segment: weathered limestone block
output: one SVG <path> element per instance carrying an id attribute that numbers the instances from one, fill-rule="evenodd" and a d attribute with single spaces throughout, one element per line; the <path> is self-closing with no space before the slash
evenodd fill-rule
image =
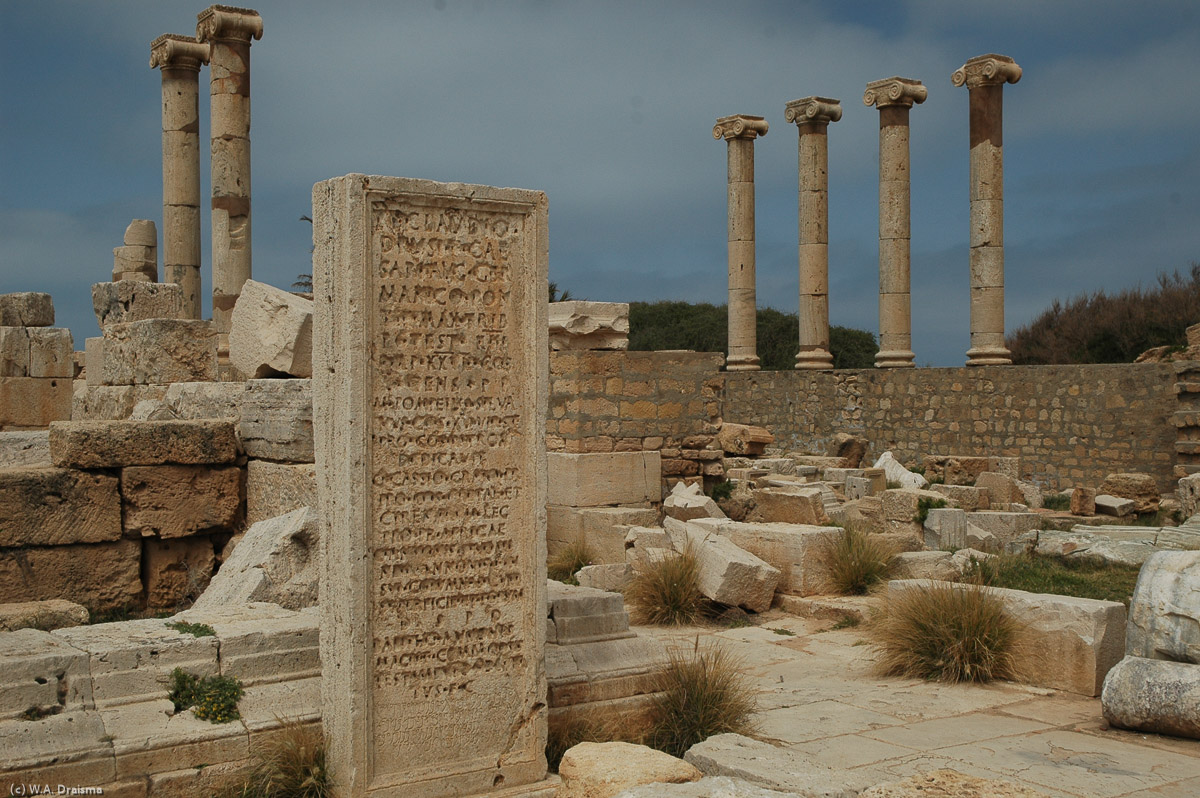
<path id="1" fill-rule="evenodd" d="M 653 784 L 630 788 L 620 793 L 616 798 L 801 798 L 800 793 L 769 790 L 755 785 L 746 780 L 724 776 L 706 776 L 698 781 L 681 784 Z"/>
<path id="2" fill-rule="evenodd" d="M 704 494 L 700 484 L 687 485 L 679 482 L 671 490 L 670 494 L 663 501 L 663 513 L 677 520 L 685 521 L 697 518 L 726 518 L 724 513 L 712 498 Z"/>
<path id="3" fill-rule="evenodd" d="M 870 774 L 852 770 L 834 769 L 822 764 L 815 755 L 809 755 L 792 748 L 779 747 L 738 734 L 718 734 L 693 746 L 685 753 L 685 760 L 694 765 L 707 776 L 725 776 L 743 779 L 763 788 L 809 796 L 855 796 L 878 780 Z"/>
<path id="4" fill-rule="evenodd" d="M 968 511 L 974 511 L 990 509 L 990 495 L 987 490 L 972 486 L 947 485 L 943 484 L 929 484 L 928 490 L 945 496 L 948 506 Z"/>
<path id="5" fill-rule="evenodd" d="M 777 589 L 781 593 L 803 596 L 818 594 L 828 590 L 830 575 L 825 553 L 846 533 L 843 528 L 781 523 L 743 523 L 714 519 L 694 521 L 697 525 L 729 539 L 732 543 L 772 566 L 781 573 Z"/>
<path id="6" fill-rule="evenodd" d="M 1161 552 L 1151 555 L 1142 567 L 1130 606 L 1125 651 L 1128 656 L 1200 664 L 1200 551 Z"/>
<path id="7" fill-rule="evenodd" d="M 924 541 L 927 548 L 939 550 L 959 549 L 967 546 L 967 512 L 957 508 L 934 508 L 929 510 L 924 525 Z"/>
<path id="8" fill-rule="evenodd" d="M 54 323 L 54 309 L 51 295 L 47 293 L 28 292 L 0 294 L 0 327 L 51 327 Z"/>
<path id="9" fill-rule="evenodd" d="M 252 602 L 239 606 L 225 606 L 208 609 L 190 608 L 174 617 L 193 623 L 206 623 L 212 626 L 220 643 L 219 657 L 222 674 L 234 676 L 248 686 L 286 682 L 320 676 L 318 613 L 315 608 L 293 611 L 268 602 Z M 304 714 L 319 717 L 319 700 L 306 707 Z M 289 710 L 286 716 L 293 717 L 301 713 Z"/>
<path id="10" fill-rule="evenodd" d="M 1049 798 L 1048 794 L 1004 780 L 980 778 L 963 774 L 951 769 L 940 769 L 911 776 L 906 779 L 879 784 L 859 793 L 859 798 L 992 798 Z"/>
<path id="11" fill-rule="evenodd" d="M 820 487 L 795 487 L 791 488 L 765 488 L 754 492 L 755 505 L 747 517 L 746 521 L 763 523 L 776 522 L 807 525 L 818 525 L 827 520 L 822 493 Z"/>
<path id="12" fill-rule="evenodd" d="M 93 543 L 119 540 L 121 536 L 121 510 L 116 478 L 105 474 L 49 467 L 26 469 L 0 469 L 0 547 L 33 546 L 53 546 L 74 543 Z"/>
<path id="13" fill-rule="evenodd" d="M 968 456 L 964 455 L 938 455 L 924 457 L 925 472 L 931 479 L 941 476 L 946 485 L 974 485 L 978 475 L 986 471 L 1002 474 L 1016 480 L 1020 475 L 1019 458 L 1013 457 Z"/>
<path id="14" fill-rule="evenodd" d="M 1123 498 L 1101 493 L 1096 496 L 1095 501 L 1096 513 L 1118 517 L 1126 517 L 1134 514 L 1138 503 L 1132 499 Z"/>
<path id="15" fill-rule="evenodd" d="M 1020 503 L 1031 509 L 1041 509 L 1044 504 L 1043 492 L 1038 484 L 1017 480 L 1014 482 L 1022 496 Z"/>
<path id="16" fill-rule="evenodd" d="M 246 465 L 246 524 L 250 526 L 264 520 L 286 514 L 303 507 L 317 507 L 315 464 L 293 464 L 277 463 L 259 460 L 249 460 Z"/>
<path id="17" fill-rule="evenodd" d="M 118 421 L 130 419 L 136 406 L 145 401 L 161 401 L 168 386 L 156 385 L 128 385 L 114 386 L 94 385 L 89 384 L 74 391 L 72 406 L 71 421 Z"/>
<path id="18" fill-rule="evenodd" d="M 864 437 L 843 432 L 839 432 L 834 435 L 830 442 L 827 452 L 828 456 L 841 458 L 846 461 L 848 468 L 857 468 L 865 457 L 870 442 Z"/>
<path id="19" fill-rule="evenodd" d="M 240 382 L 176 382 L 167 387 L 162 397 L 163 404 L 175 417 L 186 420 L 197 419 L 239 419 L 241 412 L 241 404 L 248 384 Z"/>
<path id="20" fill-rule="evenodd" d="M 242 397 L 238 434 L 247 455 L 253 458 L 286 462 L 305 463 L 314 462 L 312 383 L 310 379 L 261 379 L 247 381 Z"/>
<path id="21" fill-rule="evenodd" d="M 550 346 L 554 351 L 571 350 L 626 350 L 628 346 L 629 324 L 629 303 L 567 301 L 549 303 L 549 334 Z"/>
<path id="22" fill-rule="evenodd" d="M 744 608 L 756 612 L 762 612 L 770 608 L 775 589 L 781 578 L 781 572 L 759 558 L 740 548 L 729 539 L 693 522 L 681 522 L 666 517 L 664 526 L 676 551 L 682 552 L 690 547 L 698 562 L 700 589 L 705 596 L 720 603 Z"/>
<path id="23" fill-rule="evenodd" d="M 241 494 L 241 471 L 237 466 L 213 467 L 205 465 L 160 465 L 126 467 L 121 470 L 120 482 L 125 534 L 132 537 L 180 538 L 207 532 L 231 530 L 238 522 Z"/>
<path id="24" fill-rule="evenodd" d="M 897 553 L 891 562 L 892 568 L 891 577 L 897 579 L 929 579 L 945 581 L 955 581 L 962 573 L 952 553 L 947 551 L 914 551 Z"/>
<path id="25" fill-rule="evenodd" d="M 51 466 L 48 431 L 12 431 L 0 432 L 0 469 L 13 468 L 42 468 Z"/>
<path id="26" fill-rule="evenodd" d="M 659 503 L 662 499 L 661 474 L 661 454 L 657 451 L 588 453 L 583 454 L 547 452 L 548 504 L 578 507 L 590 507 L 608 505 L 634 505 L 648 503 Z"/>
<path id="27" fill-rule="evenodd" d="M 1070 506 L 1070 511 L 1071 515 L 1090 516 L 1095 515 L 1097 510 L 1096 503 L 1097 492 L 1095 488 L 1080 487 L 1076 487 L 1071 491 Z"/>
<path id="28" fill-rule="evenodd" d="M 898 483 L 901 489 L 917 490 L 925 488 L 928 484 L 928 480 L 923 476 L 907 469 L 888 451 L 882 454 L 874 464 L 873 468 L 884 470 L 886 483 Z"/>
<path id="29" fill-rule="evenodd" d="M 1157 512 L 1159 508 L 1160 494 L 1155 479 L 1148 474 L 1136 473 L 1116 473 L 1109 474 L 1099 489 L 1099 493 L 1135 501 L 1134 512 L 1140 514 Z"/>
<path id="30" fill-rule="evenodd" d="M 995 537 L 999 545 L 1003 547 L 1024 533 L 1039 529 L 1042 522 L 1040 514 L 1028 512 L 1010 512 L 990 510 L 967 513 L 968 524 L 986 532 Z"/>
<path id="31" fill-rule="evenodd" d="M 1113 726 L 1147 732 L 1200 739 L 1200 665 L 1143 658 L 1131 655 L 1126 657 L 1110 671 L 1104 682 L 1101 703 L 1104 716 Z"/>
<path id="32" fill-rule="evenodd" d="M 563 755 L 559 770 L 562 781 L 555 798 L 612 798 L 626 789 L 645 784 L 690 782 L 699 780 L 703 775 L 695 766 L 662 752 L 639 745 L 621 742 L 581 743 L 571 748 Z"/>
<path id="33" fill-rule="evenodd" d="M 797 475 L 797 463 L 792 457 L 751 457 L 730 455 L 723 458 L 723 464 L 726 471 L 741 469 L 765 470 L 768 474 L 783 475 Z M 812 473 L 816 473 L 814 468 Z"/>
<path id="34" fill-rule="evenodd" d="M 0 603 L 64 599 L 81 604 L 93 610 L 122 608 L 137 602 L 142 592 L 140 568 L 141 543 L 132 539 L 105 543 L 0 549 Z"/>
<path id="35" fill-rule="evenodd" d="M 147 465 L 175 464 L 188 465 L 233 463 L 239 453 L 233 423 L 225 420 L 197 420 L 193 421 L 103 421 L 57 422 L 50 428 L 50 444 L 52 460 L 56 466 L 80 468 L 108 468 Z"/>
<path id="36" fill-rule="evenodd" d="M 206 610 L 239 605 L 254 601 L 269 601 L 289 609 L 297 609 L 317 605 L 317 552 L 320 530 L 316 514 L 311 508 L 305 507 L 282 516 L 257 523 L 249 529 L 192 608 Z"/>
<path id="37" fill-rule="evenodd" d="M 1200 473 L 1187 475 L 1180 479 L 1177 486 L 1177 495 L 1181 505 L 1181 513 L 1184 518 L 1190 518 L 1200 510 Z"/>
<path id="38" fill-rule="evenodd" d="M 70 419 L 73 390 L 72 380 L 68 378 L 0 377 L 0 428 L 44 428 L 52 422 Z"/>
<path id="39" fill-rule="evenodd" d="M 626 535 L 630 526 L 650 526 L 658 523 L 659 517 L 657 510 L 649 507 L 572 507 L 551 504 L 547 508 L 547 552 L 552 556 L 564 547 L 581 540 L 587 543 L 595 556 L 596 564 L 625 562 Z"/>
<path id="40" fill-rule="evenodd" d="M 634 574 L 632 566 L 627 563 L 609 563 L 585 566 L 576 573 L 576 579 L 581 587 L 586 587 L 606 591 L 622 592 L 632 579 Z"/>
<path id="41" fill-rule="evenodd" d="M 619 639 L 636 636 L 629 628 L 629 619 L 620 593 L 610 592 L 579 586 L 568 585 L 552 580 L 547 580 L 548 617 L 554 628 L 554 638 L 558 645 L 565 645 Z"/>
<path id="42" fill-rule="evenodd" d="M 58 599 L 38 601 L 0 604 L 0 632 L 6 632 L 29 628 L 49 631 L 88 623 L 90 617 L 87 608 L 74 602 Z"/>
<path id="43" fill-rule="evenodd" d="M 888 489 L 881 494 L 884 521 L 895 522 L 915 522 L 918 514 L 922 498 L 928 503 L 935 502 L 946 502 L 945 497 L 940 494 L 928 490 L 908 489 Z"/>
<path id="44" fill-rule="evenodd" d="M 183 317 L 183 298 L 182 287 L 175 283 L 163 283 L 124 280 L 116 282 L 92 284 L 92 300 L 94 313 L 102 330 L 111 324 L 124 323 L 154 319 L 177 319 Z"/>
<path id="45" fill-rule="evenodd" d="M 207 537 L 192 537 L 183 539 L 161 540 L 150 539 L 143 541 L 142 557 L 147 607 L 157 609 L 172 609 L 198 597 L 209 584 L 215 566 L 214 545 Z"/>
<path id="46" fill-rule="evenodd" d="M 0 326 L 0 377 L 73 378 L 74 374 L 73 338 L 69 329 L 44 327 L 36 328 Z"/>
<path id="47" fill-rule="evenodd" d="M 975 487 L 980 489 L 987 490 L 990 502 L 998 510 L 1009 510 L 1008 505 L 1012 503 L 1024 503 L 1024 495 L 1016 480 L 1001 473 L 985 471 L 980 473 L 975 481 Z"/>
<path id="48" fill-rule="evenodd" d="M 1114 564 L 1139 567 L 1158 550 L 1154 542 L 1156 530 L 1150 527 L 1145 530 L 1148 534 L 1141 540 L 1124 540 L 1100 533 L 1085 531 L 1079 526 L 1070 531 L 1038 530 L 1027 532 L 1008 542 L 1004 548 L 1010 553 L 1034 553 L 1040 556 L 1060 557 L 1071 560 L 1089 561 L 1100 564 Z"/>
<path id="49" fill-rule="evenodd" d="M 625 560 L 636 567 L 640 563 L 652 558 L 651 552 L 674 551 L 670 537 L 663 528 L 640 527 L 629 527 L 626 533 L 625 542 Z"/>
<path id="50" fill-rule="evenodd" d="M 0 719 L 13 719 L 32 707 L 51 708 L 60 705 L 66 710 L 82 709 L 93 700 L 88 669 L 88 655 L 45 630 L 22 627 L 0 636 L 0 661 L 5 665 L 0 670 Z M 37 602 L 42 605 L 52 602 Z"/>
<path id="51" fill-rule="evenodd" d="M 242 286 L 240 295 L 233 309 L 229 337 L 229 355 L 231 364 L 252 379 L 281 376 L 312 377 L 312 330 L 313 302 L 278 288 L 253 280 L 247 280 Z"/>
<path id="52" fill-rule="evenodd" d="M 147 319 L 120 324 L 111 324 L 104 328 L 103 367 L 103 383 L 109 385 L 167 384 L 177 382 L 216 381 L 217 377 L 217 333 L 211 322 L 191 319 Z"/>
<path id="53" fill-rule="evenodd" d="M 1012 615 L 1022 629 L 1023 645 L 1018 654 L 1017 668 L 1021 681 L 1041 687 L 1049 687 L 1088 696 L 1099 695 L 1105 675 L 1123 656 L 1127 609 L 1121 603 L 1046 594 L 1035 594 L 1017 590 L 959 585 L 954 589 L 984 589 L 1002 601 L 1007 612 Z M 888 586 L 888 596 L 895 596 L 907 590 L 923 590 L 942 583 L 919 580 L 892 580 Z"/>
<path id="54" fill-rule="evenodd" d="M 764 449 L 774 441 L 774 436 L 763 427 L 725 422 L 717 433 L 715 444 L 726 454 L 744 456 L 759 456 L 764 453 Z"/>

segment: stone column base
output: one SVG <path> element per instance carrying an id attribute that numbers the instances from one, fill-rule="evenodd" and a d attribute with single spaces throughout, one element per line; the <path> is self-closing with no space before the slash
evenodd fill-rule
<path id="1" fill-rule="evenodd" d="M 1011 352 L 1005 347 L 999 346 L 983 347 L 974 347 L 968 350 L 966 366 L 1007 365 L 1012 365 Z"/>
<path id="2" fill-rule="evenodd" d="M 909 350 L 891 350 L 889 351 L 880 351 L 875 355 L 875 368 L 910 368 L 914 366 L 915 353 Z"/>
<path id="3" fill-rule="evenodd" d="M 798 352 L 795 358 L 795 369 L 818 370 L 833 370 L 833 361 L 832 354 L 828 351 L 822 348 L 817 348 L 810 350 L 802 350 Z"/>
<path id="4" fill-rule="evenodd" d="M 751 371 L 760 370 L 760 360 L 757 356 L 739 355 L 729 356 L 726 361 L 726 371 Z"/>

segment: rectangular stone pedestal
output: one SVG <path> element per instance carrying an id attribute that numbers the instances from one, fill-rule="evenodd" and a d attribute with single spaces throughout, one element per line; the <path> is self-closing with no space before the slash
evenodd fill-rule
<path id="1" fill-rule="evenodd" d="M 341 796 L 381 798 L 537 794 L 546 775 L 545 584 L 545 430 L 547 386 L 547 203 L 540 192 L 350 174 L 314 186 L 314 414 L 319 503 L 324 521 L 321 602 L 322 705 L 330 769 Z"/>

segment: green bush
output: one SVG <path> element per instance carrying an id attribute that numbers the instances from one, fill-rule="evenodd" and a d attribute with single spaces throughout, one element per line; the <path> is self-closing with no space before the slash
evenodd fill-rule
<path id="1" fill-rule="evenodd" d="M 927 519 L 929 510 L 944 508 L 948 505 L 944 499 L 935 499 L 927 497 L 919 497 L 917 509 L 913 522 L 923 525 Z"/>
<path id="2" fill-rule="evenodd" d="M 185 634 L 190 634 L 196 637 L 204 637 L 215 636 L 216 632 L 212 626 L 202 623 L 191 623 L 183 621 L 178 621 L 165 624 L 170 628 Z"/>
<path id="3" fill-rule="evenodd" d="M 829 589 L 844 595 L 862 595 L 886 577 L 891 567 L 890 563 L 896 552 L 894 545 L 881 535 L 872 535 L 853 527 L 847 527 L 844 534 L 829 541 L 822 550 L 820 555 L 829 573 Z"/>
<path id="4" fill-rule="evenodd" d="M 649 746 L 681 758 L 689 748 L 713 735 L 725 733 L 748 734 L 751 730 L 751 718 L 755 710 L 754 687 L 742 674 L 741 663 L 720 647 L 697 648 L 688 656 L 672 653 L 668 667 L 658 679 L 651 724 L 645 742 Z"/>
<path id="5" fill-rule="evenodd" d="M 1066 511 L 1070 509 L 1070 495 L 1063 493 L 1054 493 L 1044 495 L 1043 500 L 1043 508 L 1056 511 Z"/>
<path id="6" fill-rule="evenodd" d="M 173 702 L 176 712 L 191 708 L 196 717 L 215 723 L 225 723 L 240 718 L 237 705 L 244 692 L 241 683 L 236 678 L 223 676 L 210 676 L 200 677 L 175 667 L 171 675 L 172 685 L 168 698 Z"/>
<path id="7" fill-rule="evenodd" d="M 710 496 L 713 500 L 718 502 L 727 500 L 732 496 L 734 488 L 734 482 L 726 480 L 715 484 L 711 491 Z"/>

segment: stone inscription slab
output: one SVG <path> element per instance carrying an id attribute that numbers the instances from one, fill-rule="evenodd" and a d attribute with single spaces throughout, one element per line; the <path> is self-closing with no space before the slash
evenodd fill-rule
<path id="1" fill-rule="evenodd" d="M 316 319 L 315 388 L 320 503 L 327 520 L 326 581 L 322 587 L 322 657 L 327 686 L 324 698 L 332 770 L 350 768 L 351 795 L 439 796 L 485 794 L 540 780 L 545 772 L 544 600 L 544 429 L 546 381 L 546 202 L 539 192 L 353 175 L 319 184 L 314 190 Z"/>

